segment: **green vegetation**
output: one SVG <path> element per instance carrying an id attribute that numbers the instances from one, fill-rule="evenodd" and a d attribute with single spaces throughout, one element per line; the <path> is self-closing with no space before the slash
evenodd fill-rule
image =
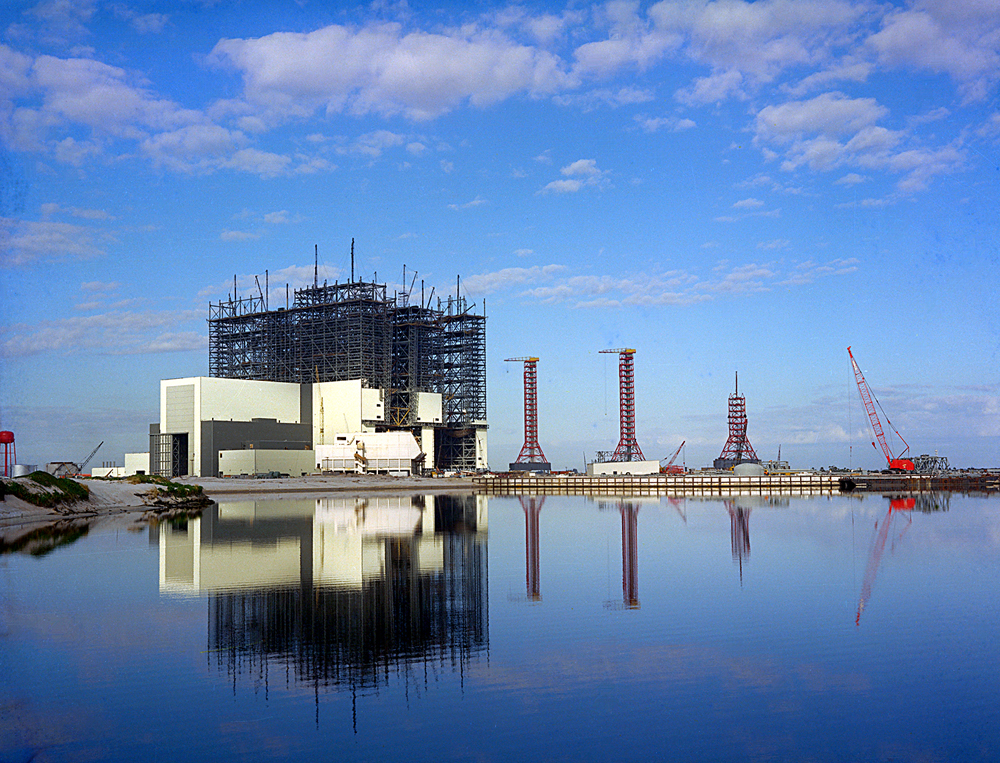
<path id="1" fill-rule="evenodd" d="M 34 471 L 24 480 L 14 480 L 4 481 L 4 492 L 39 507 L 52 508 L 60 504 L 71 503 L 89 499 L 90 493 L 87 487 L 69 478 L 59 478 L 42 471 Z"/>
<path id="2" fill-rule="evenodd" d="M 202 486 L 177 483 L 159 475 L 134 475 L 123 479 L 130 484 L 151 484 L 156 496 L 170 497 L 175 499 L 182 498 L 192 498 L 201 496 L 203 492 Z"/>

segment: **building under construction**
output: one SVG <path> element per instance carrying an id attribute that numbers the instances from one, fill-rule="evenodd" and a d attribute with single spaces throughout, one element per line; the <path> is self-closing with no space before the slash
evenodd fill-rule
<path id="1" fill-rule="evenodd" d="M 459 294 L 445 298 L 424 297 L 422 283 L 419 302 L 412 301 L 410 291 L 389 293 L 385 284 L 353 280 L 353 260 L 351 281 L 343 283 L 315 283 L 286 295 L 286 305 L 270 309 L 266 289 L 248 297 L 235 297 L 209 305 L 209 377 L 292 383 L 301 385 L 360 380 L 362 389 L 380 390 L 380 416 L 360 421 L 370 431 L 410 430 L 417 436 L 428 424 L 428 417 L 419 415 L 422 395 L 440 394 L 440 413 L 434 421 L 434 462 L 439 469 L 471 470 L 485 463 L 485 431 L 487 427 L 485 302 L 482 316 Z"/>

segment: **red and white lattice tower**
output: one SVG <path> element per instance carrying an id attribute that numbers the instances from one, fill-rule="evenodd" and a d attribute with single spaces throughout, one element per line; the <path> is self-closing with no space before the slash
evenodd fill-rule
<path id="1" fill-rule="evenodd" d="M 620 439 L 617 447 L 611 458 L 612 462 L 645 461 L 644 457 L 635 437 L 634 359 L 635 349 L 620 348 L 599 351 L 603 353 L 615 353 L 619 354 Z"/>
<path id="2" fill-rule="evenodd" d="M 510 464 L 510 470 L 543 471 L 550 471 L 550 464 L 547 460 L 538 442 L 537 383 L 537 357 L 506 358 L 504 362 L 524 362 L 524 443 L 515 462 Z"/>
<path id="3" fill-rule="evenodd" d="M 746 435 L 747 429 L 747 419 L 745 401 L 745 397 L 738 394 L 738 375 L 736 376 L 736 391 L 730 395 L 728 403 L 729 437 L 720 456 L 714 463 L 716 468 L 730 468 L 740 463 L 760 463 L 758 458 Z"/>

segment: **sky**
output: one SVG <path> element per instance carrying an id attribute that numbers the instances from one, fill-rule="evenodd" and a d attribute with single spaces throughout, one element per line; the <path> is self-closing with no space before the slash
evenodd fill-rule
<path id="1" fill-rule="evenodd" d="M 850 346 L 884 412 L 914 454 L 939 454 L 958 467 L 1000 466 L 1000 324 L 997 291 L 1000 191 L 1000 7 L 996 0 L 894 2 L 819 0 L 497 3 L 197 1 L 7 0 L 0 8 L 0 428 L 14 432 L 19 464 L 81 459 L 103 441 L 91 464 L 122 463 L 124 452 L 148 450 L 148 425 L 158 419 L 159 379 L 208 375 L 207 305 L 268 283 L 272 306 L 312 280 L 316 250 L 322 279 L 348 279 L 354 239 L 356 277 L 443 296 L 457 289 L 487 315 L 489 462 L 497 470 L 516 458 L 523 441 L 522 365 L 506 358 L 538 356 L 538 443 L 555 468 L 577 468 L 619 440 L 617 357 L 601 349 L 635 348 L 636 440 L 647 459 L 667 459 L 684 442 L 676 462 L 702 468 L 720 455 L 728 435 L 726 405 L 737 375 L 749 418 L 748 439 L 759 457 L 787 459 L 793 467 L 882 467 L 846 352 Z"/>

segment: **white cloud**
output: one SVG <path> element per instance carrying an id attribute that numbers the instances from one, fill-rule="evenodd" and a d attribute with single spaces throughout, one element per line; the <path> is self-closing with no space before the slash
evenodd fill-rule
<path id="1" fill-rule="evenodd" d="M 508 268 L 490 273 L 478 274 L 463 278 L 462 284 L 466 292 L 481 295 L 486 295 L 518 285 L 550 280 L 553 275 L 566 269 L 565 266 L 554 264 L 542 266 L 536 266 L 528 268 Z"/>
<path id="2" fill-rule="evenodd" d="M 224 230 L 220 235 L 220 240 L 225 241 L 240 241 L 255 240 L 260 238 L 260 234 L 245 231 L 229 230 Z"/>
<path id="3" fill-rule="evenodd" d="M 696 123 L 692 120 L 688 118 L 668 117 L 655 118 L 644 115 L 637 115 L 633 118 L 644 130 L 651 133 L 664 129 L 674 132 L 682 132 L 696 127 Z"/>
<path id="4" fill-rule="evenodd" d="M 1000 16 L 994 2 L 959 2 L 947 0 L 940 2 L 916 2 L 911 7 L 891 10 L 882 20 L 882 29 L 868 39 L 868 43 L 875 52 L 880 62 L 888 66 L 914 67 L 951 76 L 967 99 L 976 100 L 984 98 L 1000 79 Z"/>
<path id="5" fill-rule="evenodd" d="M 17 267 L 31 264 L 35 262 L 69 259 L 89 259 L 106 254 L 101 242 L 103 234 L 95 229 L 74 224 L 49 221 L 34 222 L 0 218 L 0 267 Z"/>
<path id="6" fill-rule="evenodd" d="M 307 33 L 277 33 L 254 39 L 223 39 L 212 50 L 211 59 L 219 65 L 235 68 L 244 78 L 244 100 L 278 119 L 307 116 L 320 108 L 327 113 L 402 115 L 413 120 L 428 120 L 452 110 L 466 102 L 482 108 L 517 94 L 540 95 L 553 93 L 572 84 L 556 56 L 540 49 L 516 43 L 496 29 L 472 27 L 433 33 L 421 31 L 405 32 L 399 23 L 372 23 L 357 29 L 333 25 Z"/>
<path id="7" fill-rule="evenodd" d="M 767 292 L 777 286 L 793 287 L 810 283 L 822 277 L 845 276 L 857 270 L 858 261 L 854 259 L 838 259 L 823 263 L 809 262 L 781 266 L 777 263 L 735 265 L 722 261 L 707 278 L 682 270 L 609 275 L 566 275 L 567 267 L 554 265 L 526 268 L 507 268 L 496 272 L 479 274 L 463 281 L 470 291 L 482 294 L 507 291 L 514 292 L 524 299 L 551 304 L 564 304 L 576 309 L 615 309 L 625 305 L 656 306 L 684 306 L 727 297 Z M 761 249 L 786 248 L 790 242 L 783 240 L 762 243 Z"/>
<path id="8" fill-rule="evenodd" d="M 754 198 L 748 198 L 735 202 L 732 206 L 736 209 L 756 209 L 764 206 L 764 202 Z"/>
<path id="9" fill-rule="evenodd" d="M 570 176 L 579 175 L 594 177 L 602 175 L 601 171 L 596 168 L 596 160 L 590 159 L 582 159 L 561 168 L 560 172 L 564 175 Z"/>
<path id="10" fill-rule="evenodd" d="M 134 17 L 131 21 L 133 28 L 140 33 L 157 33 L 162 32 L 169 20 L 169 15 L 157 13 L 150 13 Z"/>
<path id="11" fill-rule="evenodd" d="M 458 210 L 467 209 L 479 206 L 488 203 L 487 201 L 479 196 L 470 201 L 463 204 L 449 204 L 448 209 Z"/>
<path id="12" fill-rule="evenodd" d="M 866 182 L 867 178 L 856 173 L 849 173 L 834 182 L 835 184 L 842 185 L 855 185 L 861 183 Z"/>
<path id="13" fill-rule="evenodd" d="M 557 180 L 549 183 L 541 189 L 541 193 L 574 193 L 580 191 L 585 184 L 578 180 Z"/>
<path id="14" fill-rule="evenodd" d="M 568 193 L 576 193 L 586 187 L 601 186 L 605 181 L 606 172 L 599 169 L 596 164 L 596 160 L 590 159 L 581 159 L 561 168 L 560 173 L 570 179 L 555 180 L 549 183 L 540 190 L 539 194 L 555 193 L 559 194 Z"/>
<path id="15" fill-rule="evenodd" d="M 850 98 L 840 93 L 826 93 L 806 101 L 791 101 L 780 105 L 765 107 L 758 112 L 753 127 L 755 144 L 763 148 L 769 143 L 784 151 L 782 170 L 792 171 L 805 166 L 817 171 L 824 171 L 847 165 L 868 169 L 881 169 L 903 175 L 898 184 L 899 191 L 909 193 L 924 188 L 935 175 L 952 172 L 964 165 L 965 156 L 959 142 L 938 148 L 913 145 L 913 138 L 904 131 L 890 130 L 876 123 L 887 116 L 888 110 L 871 98 Z"/>
<path id="16" fill-rule="evenodd" d="M 208 345 L 205 333 L 193 331 L 179 332 L 175 329 L 179 324 L 204 318 L 200 311 L 168 311 L 158 312 L 111 311 L 93 315 L 80 315 L 65 319 L 43 321 L 33 324 L 16 324 L 2 329 L 4 336 L 0 345 L 6 356 L 25 356 L 49 352 L 71 353 L 85 351 L 99 351 L 108 354 L 138 354 L 196 350 L 202 350 Z"/>
<path id="17" fill-rule="evenodd" d="M 289 222 L 288 211 L 286 210 L 281 210 L 275 212 L 265 213 L 264 218 L 264 222 L 271 224 L 280 224 Z"/>

